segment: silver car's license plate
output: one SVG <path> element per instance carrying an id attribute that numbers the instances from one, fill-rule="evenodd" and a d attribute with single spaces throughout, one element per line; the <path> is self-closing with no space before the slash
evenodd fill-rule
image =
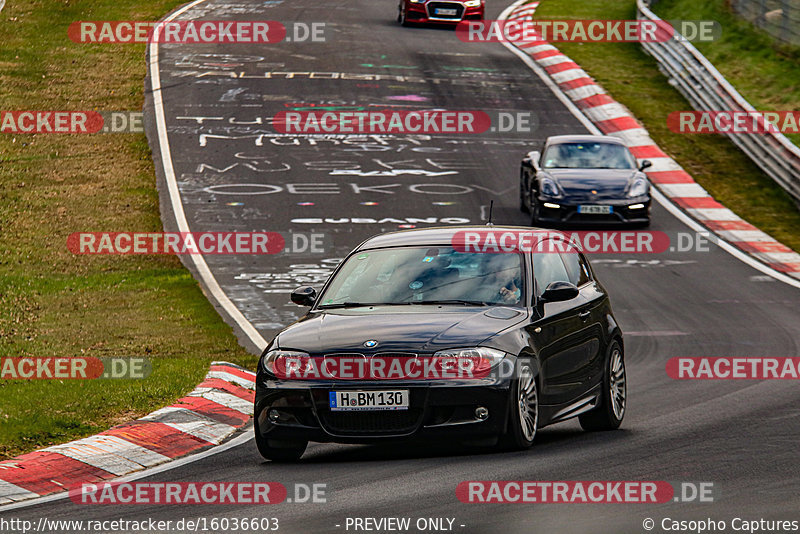
<path id="1" fill-rule="evenodd" d="M 580 205 L 578 208 L 578 213 L 583 214 L 609 214 L 613 213 L 613 207 L 606 205 Z"/>
<path id="2" fill-rule="evenodd" d="M 378 410 L 405 410 L 409 408 L 409 390 L 384 390 L 368 391 L 351 390 L 347 391 L 331 391 L 329 394 L 329 403 L 331 411 L 355 411 Z"/>
<path id="3" fill-rule="evenodd" d="M 456 16 L 457 14 L 457 10 L 455 9 L 449 9 L 439 8 L 435 9 L 435 15 L 448 16 Z"/>

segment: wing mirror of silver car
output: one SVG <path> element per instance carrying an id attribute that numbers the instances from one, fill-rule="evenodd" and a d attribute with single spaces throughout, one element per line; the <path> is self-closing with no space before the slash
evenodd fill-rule
<path id="1" fill-rule="evenodd" d="M 649 160 L 644 160 L 640 163 L 639 170 L 641 171 L 652 166 L 653 165 L 651 161 Z"/>

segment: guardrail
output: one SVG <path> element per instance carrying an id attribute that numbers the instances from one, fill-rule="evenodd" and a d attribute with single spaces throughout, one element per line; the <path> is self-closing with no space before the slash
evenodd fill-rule
<path id="1" fill-rule="evenodd" d="M 669 77 L 670 81 L 687 99 L 697 111 L 756 111 L 726 80 L 719 72 L 689 41 L 673 39 L 665 42 L 642 42 L 645 51 L 657 60 L 662 71 Z M 800 148 L 787 139 L 782 133 L 730 133 L 726 135 L 767 174 L 800 204 Z M 647 0 L 637 0 L 637 20 L 661 21 L 661 19 L 651 11 Z"/>

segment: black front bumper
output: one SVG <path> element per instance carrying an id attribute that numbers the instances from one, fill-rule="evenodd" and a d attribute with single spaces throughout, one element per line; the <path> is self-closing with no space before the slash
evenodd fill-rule
<path id="1" fill-rule="evenodd" d="M 405 382 L 396 381 L 322 382 L 279 381 L 262 378 L 258 380 L 255 405 L 256 428 L 262 438 L 279 441 L 303 441 L 353 443 L 371 443 L 402 439 L 427 439 L 452 438 L 468 440 L 498 435 L 505 431 L 510 381 L 492 379 L 467 381 Z M 329 406 L 329 391 L 356 390 L 374 391 L 395 389 L 409 389 L 409 408 L 405 410 L 349 411 L 332 411 Z M 488 418 L 482 421 L 474 415 L 477 407 L 485 407 L 489 412 Z M 275 409 L 280 416 L 277 422 L 269 421 L 268 412 Z"/>
<path id="2" fill-rule="evenodd" d="M 609 201 L 605 200 L 601 201 L 591 200 L 581 201 L 544 198 L 538 199 L 538 222 L 545 223 L 584 226 L 592 226 L 610 224 L 641 225 L 650 223 L 650 212 L 651 198 L 641 198 Z M 607 205 L 612 207 L 612 214 L 583 214 L 578 212 L 579 205 Z M 630 209 L 629 205 L 644 204 L 643 208 Z M 558 204 L 558 208 L 544 207 L 545 203 Z"/>

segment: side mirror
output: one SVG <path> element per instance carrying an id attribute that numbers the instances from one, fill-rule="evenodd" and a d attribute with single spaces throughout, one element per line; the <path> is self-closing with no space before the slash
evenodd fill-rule
<path id="1" fill-rule="evenodd" d="M 532 166 L 535 168 L 533 169 L 539 170 L 540 151 L 533 151 L 528 153 L 528 157 L 530 158 Z"/>
<path id="2" fill-rule="evenodd" d="M 579 290 L 573 283 L 562 281 L 557 281 L 549 284 L 540 298 L 545 302 L 558 302 L 567 301 L 577 297 L 579 294 Z"/>
<path id="3" fill-rule="evenodd" d="M 302 306 L 312 306 L 316 299 L 317 294 L 315 289 L 309 286 L 305 286 L 295 289 L 291 294 L 291 301 L 296 304 Z"/>
<path id="4" fill-rule="evenodd" d="M 652 166 L 653 165 L 651 161 L 649 160 L 643 160 L 640 165 L 639 167 L 639 171 L 643 171 L 643 170 Z"/>

